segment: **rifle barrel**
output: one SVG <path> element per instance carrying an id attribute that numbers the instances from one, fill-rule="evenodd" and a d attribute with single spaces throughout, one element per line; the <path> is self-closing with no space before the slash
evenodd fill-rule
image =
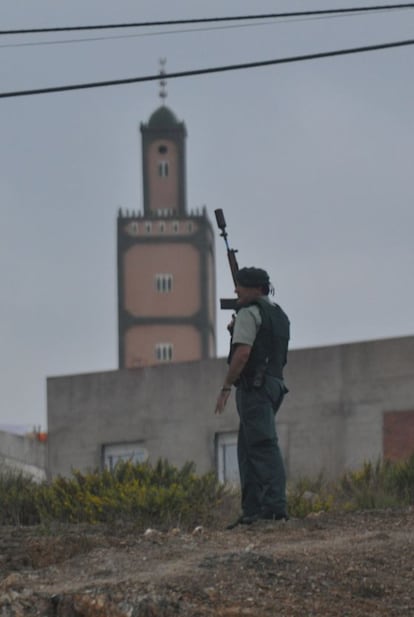
<path id="1" fill-rule="evenodd" d="M 214 211 L 218 227 L 221 231 L 221 235 L 224 239 L 227 251 L 227 255 L 231 273 L 233 279 L 234 285 L 237 285 L 236 276 L 239 268 L 238 267 L 237 260 L 235 254 L 238 250 L 230 249 L 228 242 L 226 228 L 226 223 L 223 211 L 222 209 L 216 209 Z M 221 299 L 220 304 L 221 308 L 226 310 L 236 310 L 237 306 L 237 299 Z"/>

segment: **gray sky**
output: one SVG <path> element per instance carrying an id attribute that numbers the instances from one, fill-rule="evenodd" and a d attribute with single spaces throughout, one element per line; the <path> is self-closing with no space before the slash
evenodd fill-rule
<path id="1" fill-rule="evenodd" d="M 413 159 L 414 47 L 169 81 L 167 104 L 187 126 L 188 209 L 206 206 L 213 224 L 215 208 L 224 208 L 232 247 L 239 249 L 239 264 L 265 267 L 271 273 L 279 301 L 292 319 L 292 348 L 306 347 L 414 334 L 413 245 L 414 210 Z M 46 425 L 46 376 L 117 369 L 116 220 L 118 208 L 142 209 L 141 149 L 139 127 L 159 105 L 157 82 L 0 100 L 0 274 L 2 285 L 0 309 L 0 423 Z M 372 15 L 275 23 L 253 26 L 137 37 L 138 30 L 0 37 L 1 92 L 150 75 L 158 71 L 158 58 L 167 56 L 167 71 L 171 72 L 261 60 L 414 38 L 414 10 Z M 35 3 L 1 0 L 0 29 L 62 26 L 260 13 L 377 4 L 371 0 L 283 0 L 171 1 L 39 0 Z M 233 290 L 222 239 L 216 238 L 217 297 L 227 297 Z M 57 45 L 6 47 L 11 44 L 107 36 L 125 37 Z M 226 315 L 218 311 L 218 352 L 221 357 L 227 353 Z"/>

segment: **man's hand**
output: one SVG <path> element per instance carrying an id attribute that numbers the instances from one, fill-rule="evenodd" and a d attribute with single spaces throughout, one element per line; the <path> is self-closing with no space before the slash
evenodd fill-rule
<path id="1" fill-rule="evenodd" d="M 219 415 L 223 413 L 229 397 L 231 392 L 231 388 L 221 389 L 217 400 L 215 410 L 215 415 Z"/>
<path id="2" fill-rule="evenodd" d="M 249 358 L 251 350 L 251 346 L 246 344 L 235 344 L 230 364 L 223 387 L 220 392 L 217 401 L 215 409 L 215 415 L 223 413 L 231 391 L 231 386 L 236 382 L 239 377 Z"/>

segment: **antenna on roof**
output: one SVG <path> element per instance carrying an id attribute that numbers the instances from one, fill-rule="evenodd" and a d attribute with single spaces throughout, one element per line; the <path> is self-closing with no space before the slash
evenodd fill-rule
<path id="1" fill-rule="evenodd" d="M 159 62 L 160 66 L 160 76 L 161 78 L 159 82 L 160 86 L 159 95 L 161 99 L 163 105 L 165 104 L 165 100 L 167 97 L 167 93 L 166 88 L 167 82 L 165 78 L 164 77 L 166 73 L 165 68 L 166 63 L 167 59 L 165 58 L 160 58 Z"/>

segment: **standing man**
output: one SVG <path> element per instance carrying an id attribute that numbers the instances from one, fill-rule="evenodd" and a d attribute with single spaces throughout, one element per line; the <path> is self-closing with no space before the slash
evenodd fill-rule
<path id="1" fill-rule="evenodd" d="M 278 442 L 275 424 L 275 415 L 288 391 L 283 380 L 283 368 L 286 364 L 290 329 L 289 319 L 280 306 L 271 302 L 268 294 L 272 288 L 267 272 L 263 269 L 251 267 L 239 269 L 236 279 L 236 289 L 238 309 L 236 316 L 229 328 L 232 333 L 229 367 L 216 404 L 215 413 L 220 414 L 224 411 L 232 386 L 236 386 L 236 404 L 240 422 L 237 447 L 241 489 L 242 516 L 227 528 L 232 528 L 239 524 L 250 524 L 260 519 L 275 520 L 287 519 L 285 470 Z"/>

